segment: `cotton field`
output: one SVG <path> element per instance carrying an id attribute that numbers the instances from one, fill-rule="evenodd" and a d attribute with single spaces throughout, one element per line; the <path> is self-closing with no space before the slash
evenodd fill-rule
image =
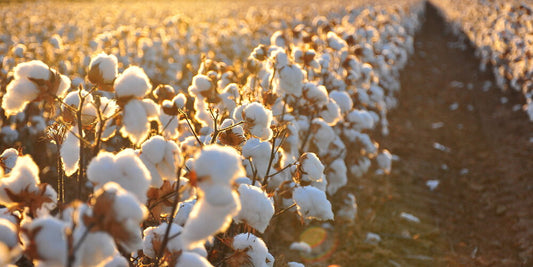
<path id="1" fill-rule="evenodd" d="M 206 2 L 127 2 L 123 3 L 43 1 L 1 4 L 0 67 L 1 86 L 0 133 L 0 265 L 7 266 L 313 266 L 326 263 L 309 259 L 319 246 L 304 239 L 285 246 L 279 230 L 297 225 L 326 232 L 343 225 L 358 226 L 359 210 L 358 194 L 346 186 L 367 179 L 388 179 L 400 157 L 377 140 L 386 140 L 391 132 L 389 117 L 398 107 L 401 88 L 400 74 L 415 53 L 415 37 L 425 21 L 425 1 L 406 0 L 397 2 L 381 1 L 368 6 L 362 2 L 293 3 Z M 531 53 L 518 49 L 532 44 L 522 42 L 510 47 L 498 47 L 497 34 L 485 32 L 466 18 L 454 15 L 463 5 L 455 0 L 436 4 L 457 31 L 464 31 L 476 46 L 483 68 L 493 67 L 499 85 L 522 90 L 530 104 Z M 531 15 L 527 7 L 502 4 L 497 11 L 473 7 L 486 20 L 506 27 L 497 12 L 517 11 L 517 21 Z M 368 231 L 365 242 L 374 246 L 382 242 L 379 235 Z M 508 38 L 520 39 L 521 33 L 532 29 L 530 21 Z M 278 251 L 299 251 L 303 257 L 290 257 Z M 336 253 L 334 241 L 324 255 Z"/>

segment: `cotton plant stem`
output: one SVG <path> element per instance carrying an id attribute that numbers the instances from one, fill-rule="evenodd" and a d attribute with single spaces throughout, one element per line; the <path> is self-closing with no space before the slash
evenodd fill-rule
<path id="1" fill-rule="evenodd" d="M 78 108 L 76 113 L 77 119 L 79 139 L 79 164 L 77 182 L 77 198 L 81 200 L 82 185 L 84 181 L 85 162 L 84 151 L 83 133 L 82 114 L 82 109 L 85 99 L 85 98 L 81 93 L 82 91 L 80 86 L 78 94 L 80 100 Z"/>
<path id="2" fill-rule="evenodd" d="M 178 204 L 180 200 L 179 190 L 180 186 L 180 180 L 182 169 L 182 167 L 180 167 L 177 172 L 176 191 L 176 195 L 174 198 L 172 209 L 165 233 L 160 250 L 158 251 L 155 264 L 155 267 L 159 267 L 161 258 L 162 258 L 167 245 L 170 238 L 169 238 L 171 227 L 173 223 L 174 219 L 174 215 L 176 212 Z"/>
<path id="3" fill-rule="evenodd" d="M 60 149 L 61 145 L 57 143 L 56 144 L 57 151 L 56 160 L 57 164 L 56 169 L 57 167 L 57 173 L 58 177 L 57 178 L 58 198 L 58 202 L 61 204 L 65 203 L 64 202 L 64 178 L 62 169 L 62 165 L 60 153 Z"/>

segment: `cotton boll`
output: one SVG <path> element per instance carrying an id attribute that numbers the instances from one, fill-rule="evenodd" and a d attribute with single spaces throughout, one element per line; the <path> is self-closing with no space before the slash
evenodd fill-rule
<path id="1" fill-rule="evenodd" d="M 204 190 L 209 187 L 216 186 L 230 186 L 233 180 L 238 177 L 245 176 L 244 168 L 242 166 L 240 154 L 234 148 L 215 145 L 204 146 L 204 148 L 194 160 L 193 169 L 196 174 L 196 178 L 200 189 Z"/>
<path id="2" fill-rule="evenodd" d="M 142 68 L 135 66 L 130 66 L 120 75 L 115 79 L 114 86 L 116 94 L 118 98 L 124 98 L 129 97 L 142 98 L 148 93 L 152 86 L 148 77 Z"/>
<path id="3" fill-rule="evenodd" d="M 144 165 L 132 149 L 125 149 L 115 155 L 108 152 L 101 152 L 94 158 L 90 162 L 87 169 L 87 177 L 95 186 L 95 190 L 97 190 L 105 184 L 110 181 L 116 182 L 128 191 L 134 194 L 141 203 L 146 202 L 146 193 L 150 184 L 151 178 L 149 170 Z"/>
<path id="4" fill-rule="evenodd" d="M 352 222 L 355 220 L 357 213 L 358 208 L 357 205 L 355 196 L 353 194 L 349 193 L 343 201 L 341 208 L 337 211 L 336 216 L 337 219 L 342 219 L 347 221 Z"/>
<path id="5" fill-rule="evenodd" d="M 288 267 L 305 267 L 305 265 L 297 262 L 288 262 Z"/>
<path id="6" fill-rule="evenodd" d="M 150 124 L 148 119 L 148 115 L 145 109 L 144 102 L 134 99 L 128 102 L 124 107 L 123 116 L 123 126 L 120 132 L 124 137 L 128 137 L 134 144 L 138 144 L 142 141 L 148 136 L 150 128 Z"/>
<path id="7" fill-rule="evenodd" d="M 231 201 L 222 205 L 212 205 L 204 199 L 200 199 L 194 206 L 185 225 L 181 236 L 184 248 L 193 248 L 206 241 L 211 236 L 217 233 L 224 232 L 230 225 L 233 217 L 240 211 L 241 205 L 238 195 L 234 192 L 231 192 Z"/>
<path id="8" fill-rule="evenodd" d="M 13 148 L 9 148 L 5 150 L 4 150 L 0 156 L 0 164 L 4 169 L 5 174 L 8 174 L 14 167 L 18 158 L 19 154 L 17 150 Z"/>
<path id="9" fill-rule="evenodd" d="M 183 252 L 178 259 L 177 264 L 173 267 L 187 267 L 191 266 L 200 267 L 212 267 L 211 263 L 204 257 L 201 256 L 195 253 L 189 252 Z"/>
<path id="10" fill-rule="evenodd" d="M 273 256 L 269 253 L 266 245 L 262 239 L 250 233 L 242 233 L 235 236 L 232 245 L 234 250 L 241 251 L 245 251 L 248 256 L 250 261 L 253 266 L 258 267 L 264 267 L 273 266 L 274 262 Z"/>
<path id="11" fill-rule="evenodd" d="M 327 192 L 330 196 L 336 193 L 338 189 L 342 188 L 346 184 L 348 179 L 347 176 L 347 168 L 344 160 L 339 158 L 335 160 L 328 166 L 328 170 L 326 174 L 327 180 L 328 181 L 327 188 Z"/>
<path id="12" fill-rule="evenodd" d="M 347 115 L 346 120 L 350 123 L 352 128 L 357 131 L 370 130 L 374 128 L 375 122 L 372 116 L 368 111 L 364 110 L 359 110 L 355 109 L 357 110 L 353 110 Z"/>
<path id="13" fill-rule="evenodd" d="M 0 218 L 0 243 L 6 244 L 10 249 L 11 249 L 15 248 L 18 244 L 18 235 L 17 226 L 13 223 L 7 219 L 3 218 Z"/>
<path id="14" fill-rule="evenodd" d="M 276 79 L 276 91 L 279 91 L 283 94 L 287 94 L 292 95 L 299 98 L 302 94 L 302 90 L 305 77 L 303 70 L 299 66 L 295 65 L 286 65 L 278 69 L 278 79 Z"/>
<path id="15" fill-rule="evenodd" d="M 207 98 L 211 97 L 213 93 L 213 85 L 210 78 L 208 76 L 201 74 L 199 74 L 195 76 L 194 75 L 191 86 L 188 89 L 189 94 L 194 97 L 198 97 Z"/>
<path id="16" fill-rule="evenodd" d="M 115 55 L 108 55 L 104 53 L 100 53 L 91 59 L 89 66 L 88 73 L 88 78 L 91 82 L 95 84 L 102 85 L 112 84 L 114 80 L 118 73 L 118 61 Z"/>
<path id="17" fill-rule="evenodd" d="M 15 115 L 19 112 L 23 111 L 27 104 L 31 101 L 38 97 L 39 91 L 37 87 L 34 83 L 27 79 L 15 79 L 8 84 L 6 89 L 6 93 L 2 99 L 2 108 L 7 116 Z"/>
<path id="18" fill-rule="evenodd" d="M 324 172 L 324 167 L 320 160 L 315 153 L 310 152 L 306 152 L 300 156 L 299 160 L 300 164 L 298 170 L 300 176 L 299 177 L 300 181 L 306 183 L 310 183 L 317 186 L 321 188 L 323 186 L 325 191 L 325 184 L 323 170 Z"/>
<path id="19" fill-rule="evenodd" d="M 43 62 L 39 60 L 32 60 L 32 61 L 21 63 L 16 66 L 13 70 L 15 80 L 26 78 L 31 78 L 41 80 L 50 80 L 50 70 L 48 66 Z"/>
<path id="20" fill-rule="evenodd" d="M 339 51 L 346 47 L 347 47 L 347 43 L 335 33 L 331 31 L 327 33 L 327 38 L 328 46 L 337 51 Z"/>
<path id="21" fill-rule="evenodd" d="M 177 211 L 174 219 L 174 223 L 180 225 L 180 226 L 184 226 L 187 220 L 188 219 L 193 207 L 196 204 L 197 200 L 195 199 L 194 199 L 182 202 L 179 203 Z"/>
<path id="22" fill-rule="evenodd" d="M 78 170 L 79 163 L 78 165 L 79 159 L 79 148 L 80 150 L 78 135 L 79 137 L 78 131 L 78 127 L 72 127 L 66 132 L 63 143 L 61 144 L 60 153 L 63 169 L 68 177 L 72 175 Z"/>
<path id="23" fill-rule="evenodd" d="M 255 102 L 250 104 L 246 105 L 242 111 L 242 117 L 245 122 L 244 127 L 247 130 L 254 136 L 263 140 L 267 140 L 271 139 L 273 134 L 270 128 L 272 120 L 272 111 L 268 110 L 260 103 Z"/>
<path id="24" fill-rule="evenodd" d="M 263 142 L 256 138 L 249 138 L 246 142 L 242 147 L 242 156 L 246 158 L 252 158 L 253 163 L 256 171 L 259 178 L 263 178 L 266 174 L 267 169 L 271 154 L 272 146 L 271 142 Z"/>
<path id="25" fill-rule="evenodd" d="M 158 118 L 159 114 L 159 107 L 153 100 L 149 99 L 143 99 L 142 102 L 144 108 L 146 112 L 148 120 L 155 120 Z"/>
<path id="26" fill-rule="evenodd" d="M 104 232 L 91 232 L 85 236 L 85 238 L 81 244 L 75 255 L 75 266 L 97 266 L 101 262 L 110 257 L 118 253 L 116 246 L 112 237 L 108 234 Z M 81 238 L 87 230 L 85 227 L 78 226 L 74 232 L 74 243 L 76 244 L 81 241 Z"/>
<path id="27" fill-rule="evenodd" d="M 380 152 L 376 158 L 376 159 L 378 166 L 385 174 L 390 174 L 392 162 L 392 156 L 390 152 L 386 149 L 384 149 L 381 153 Z"/>
<path id="28" fill-rule="evenodd" d="M 158 188 L 163 184 L 163 180 L 170 180 L 176 177 L 177 167 L 182 161 L 181 155 L 181 151 L 175 142 L 171 141 L 166 141 L 162 136 L 153 136 L 141 145 L 141 150 L 140 159 L 144 162 L 151 174 L 151 186 Z"/>
<path id="29" fill-rule="evenodd" d="M 322 191 L 312 186 L 296 187 L 293 193 L 293 198 L 297 205 L 297 209 L 298 213 L 302 218 L 306 219 L 329 220 L 333 220 L 334 216 L 331 207 L 331 203 L 327 200 L 325 192 Z"/>
<path id="30" fill-rule="evenodd" d="M 371 161 L 367 157 L 363 157 L 357 161 L 357 163 L 350 166 L 350 172 L 355 176 L 359 178 L 366 174 L 371 165 Z"/>
<path id="31" fill-rule="evenodd" d="M 341 111 L 335 100 L 329 98 L 327 103 L 320 112 L 319 115 L 323 120 L 329 124 L 327 125 L 333 126 L 337 124 L 342 117 L 341 115 Z"/>
<path id="32" fill-rule="evenodd" d="M 241 184 L 238 189 L 241 205 L 241 209 L 238 215 L 233 218 L 237 223 L 244 222 L 261 233 L 263 233 L 267 227 L 274 213 L 274 206 L 271 199 L 259 188 L 255 186 Z"/>
<path id="33" fill-rule="evenodd" d="M 39 169 L 32 159 L 30 155 L 28 155 L 18 157 L 15 165 L 9 174 L 7 178 L 0 179 L 0 204 L 5 205 L 12 203 L 13 199 L 11 199 L 7 193 L 7 189 L 13 194 L 17 195 L 21 193 L 26 191 L 31 193 L 39 191 L 38 184 L 40 184 L 39 173 Z"/>
<path id="34" fill-rule="evenodd" d="M 95 194 L 92 217 L 87 217 L 83 220 L 92 220 L 92 223 L 96 224 L 95 228 L 105 231 L 112 236 L 119 245 L 126 251 L 131 252 L 142 248 L 142 241 L 140 225 L 143 220 L 147 217 L 148 211 L 145 206 L 138 201 L 137 197 L 124 189 L 118 184 L 114 182 L 108 182 L 100 189 Z"/>
<path id="35" fill-rule="evenodd" d="M 341 111 L 341 113 L 346 113 L 350 111 L 353 107 L 353 102 L 349 94 L 345 91 L 342 91 L 334 90 L 329 93 L 329 97 L 335 101 L 339 107 Z"/>
<path id="36" fill-rule="evenodd" d="M 328 93 L 325 86 L 321 85 L 317 86 L 316 84 L 308 82 L 304 84 L 302 89 L 303 95 L 304 98 L 312 105 L 317 108 L 321 108 L 328 103 Z"/>
<path id="37" fill-rule="evenodd" d="M 315 118 L 312 122 L 311 128 L 312 136 L 312 142 L 316 145 L 320 156 L 328 153 L 330 143 L 334 141 L 336 134 L 333 130 L 332 127 L 327 124 L 323 119 L 319 118 Z"/>
<path id="38" fill-rule="evenodd" d="M 66 233 L 68 225 L 64 222 L 52 217 L 47 217 L 45 218 L 38 218 L 22 226 L 23 231 L 25 238 L 23 242 L 27 248 L 31 251 L 34 259 L 37 263 L 41 262 L 50 266 L 66 266 L 67 260 L 67 240 Z"/>
<path id="39" fill-rule="evenodd" d="M 306 253 L 310 253 L 312 249 L 310 245 L 302 241 L 303 242 L 294 242 L 290 245 L 289 249 L 294 250 L 300 251 Z"/>
<path id="40" fill-rule="evenodd" d="M 157 258 L 157 253 L 163 248 L 159 246 L 161 246 L 168 227 L 169 227 L 169 223 L 161 223 L 159 226 L 146 228 L 143 232 L 144 239 L 143 240 L 143 248 L 142 248 L 144 255 L 145 255 L 153 259 Z M 167 246 L 164 248 L 171 253 L 178 253 L 181 249 L 181 243 L 179 237 L 182 231 L 182 227 L 178 225 L 173 223 L 170 228 L 168 236 L 173 238 L 168 240 Z"/>

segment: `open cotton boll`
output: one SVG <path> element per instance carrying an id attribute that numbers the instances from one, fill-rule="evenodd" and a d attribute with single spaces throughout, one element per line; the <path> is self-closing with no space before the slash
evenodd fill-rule
<path id="1" fill-rule="evenodd" d="M 356 164 L 352 164 L 350 167 L 350 172 L 355 176 L 359 178 L 363 176 L 363 175 L 367 173 L 371 165 L 371 160 L 366 157 L 362 157 L 362 158 L 358 160 Z"/>
<path id="2" fill-rule="evenodd" d="M 328 181 L 327 188 L 327 193 L 330 195 L 336 194 L 337 190 L 346 185 L 348 179 L 347 176 L 347 168 L 345 163 L 343 159 L 339 158 L 331 163 L 328 167 L 328 170 L 326 174 L 327 180 Z"/>
<path id="3" fill-rule="evenodd" d="M 386 149 L 384 149 L 381 153 L 380 152 L 376 158 L 376 159 L 378 166 L 382 172 L 383 171 L 386 174 L 390 174 L 392 162 L 392 156 L 390 152 Z"/>
<path id="4" fill-rule="evenodd" d="M 338 36 L 335 32 L 329 31 L 327 34 L 327 40 L 328 46 L 337 51 L 339 51 L 346 47 L 347 47 L 347 43 L 342 38 Z"/>
<path id="5" fill-rule="evenodd" d="M 12 203 L 13 199 L 12 200 L 7 192 L 8 190 L 11 194 L 18 195 L 23 192 L 27 192 L 32 193 L 39 191 L 38 185 L 40 184 L 39 173 L 39 169 L 32 159 L 30 155 L 19 156 L 14 167 L 11 171 L 8 176 L 0 180 L 0 204 L 5 205 Z"/>
<path id="6" fill-rule="evenodd" d="M 195 253 L 189 252 L 183 252 L 178 259 L 176 265 L 173 267 L 187 267 L 191 266 L 198 267 L 211 267 L 213 266 L 206 258 L 199 255 Z"/>
<path id="7" fill-rule="evenodd" d="M 141 230 L 140 226 L 143 220 L 147 217 L 148 211 L 146 207 L 138 201 L 137 197 L 124 189 L 118 184 L 114 182 L 108 182 L 100 189 L 95 194 L 95 202 L 93 208 L 92 217 L 87 217 L 83 220 L 89 220 L 96 225 L 95 228 L 106 232 L 111 235 L 120 246 L 126 251 L 131 252 L 142 248 L 142 243 Z"/>
<path id="8" fill-rule="evenodd" d="M 104 53 L 100 53 L 92 58 L 89 67 L 88 74 L 88 78 L 92 83 L 97 84 L 112 84 L 114 80 L 118 73 L 118 61 L 115 55 L 108 55 Z"/>
<path id="9" fill-rule="evenodd" d="M 276 79 L 276 90 L 283 94 L 287 94 L 292 95 L 299 98 L 302 94 L 302 90 L 305 77 L 304 72 L 299 66 L 293 64 L 291 65 L 286 65 L 278 69 L 278 79 Z"/>
<path id="10" fill-rule="evenodd" d="M 4 243 L 5 244 L 11 249 L 15 248 L 18 244 L 19 243 L 17 227 L 16 225 L 7 219 L 3 218 L 0 218 L 0 243 Z"/>
<path id="11" fill-rule="evenodd" d="M 337 211 L 336 216 L 337 219 L 341 219 L 352 222 L 355 220 L 357 213 L 358 208 L 357 206 L 356 199 L 354 195 L 350 193 L 348 193 L 346 197 L 343 201 L 341 208 Z"/>
<path id="12" fill-rule="evenodd" d="M 294 250 L 300 251 L 306 253 L 310 253 L 312 249 L 310 245 L 302 241 L 303 242 L 294 242 L 290 245 L 289 249 Z"/>
<path id="13" fill-rule="evenodd" d="M 60 153 L 63 169 L 68 177 L 72 175 L 78 170 L 79 163 L 78 165 L 79 159 L 79 148 L 80 150 L 78 135 L 79 137 L 78 131 L 78 127 L 72 127 L 66 132 L 63 143 L 61 144 Z"/>
<path id="14" fill-rule="evenodd" d="M 29 102 L 38 97 L 39 91 L 36 84 L 27 79 L 17 79 L 12 81 L 8 84 L 6 88 L 6 92 L 2 99 L 2 108 L 7 116 L 14 115 L 24 110 L 24 109 Z"/>
<path id="15" fill-rule="evenodd" d="M 152 86 L 148 77 L 142 68 L 135 66 L 130 66 L 121 74 L 115 79 L 114 86 L 116 94 L 118 98 L 124 98 L 128 97 L 141 98 L 145 96 L 149 91 L 152 87 Z"/>
<path id="16" fill-rule="evenodd" d="M 143 248 L 142 248 L 144 255 L 145 255 L 153 259 L 157 258 L 157 253 L 162 249 L 161 245 L 162 245 L 165 234 L 169 225 L 168 223 L 162 223 L 159 225 L 154 227 L 150 227 L 146 228 L 143 232 L 144 239 L 143 240 Z M 179 238 L 182 231 L 182 227 L 176 224 L 172 223 L 169 232 L 169 237 L 175 237 L 168 240 L 167 246 L 164 248 L 171 253 L 178 253 L 181 249 L 181 242 Z"/>
<path id="17" fill-rule="evenodd" d="M 187 220 L 188 219 L 193 207 L 196 204 L 197 200 L 195 199 L 194 199 L 182 202 L 179 203 L 177 211 L 174 219 L 174 223 L 180 225 L 180 226 L 184 226 Z"/>
<path id="18" fill-rule="evenodd" d="M 200 199 L 194 206 L 185 225 L 181 236 L 184 248 L 189 249 L 196 247 L 200 244 L 204 243 L 209 237 L 218 233 L 223 232 L 229 227 L 232 221 L 232 217 L 236 215 L 240 211 L 241 205 L 237 193 L 233 192 L 231 194 L 231 201 L 223 205 L 214 206 L 204 199 Z"/>
<path id="19" fill-rule="evenodd" d="M 317 85 L 313 83 L 309 82 L 304 84 L 302 89 L 303 95 L 303 96 L 309 103 L 315 107 L 320 108 L 321 108 L 328 103 L 328 93 L 325 86 L 321 85 Z"/>
<path id="20" fill-rule="evenodd" d="M 87 230 L 85 227 L 78 226 L 74 232 L 74 243 L 76 244 L 80 242 L 80 246 L 75 255 L 75 262 L 74 266 L 97 266 L 99 263 L 112 256 L 119 253 L 117 249 L 114 241 L 112 237 L 108 234 L 104 232 L 92 232 L 88 233 L 82 241 L 81 239 L 84 234 Z"/>
<path id="21" fill-rule="evenodd" d="M 269 199 L 266 193 L 256 186 L 241 184 L 238 189 L 239 196 L 241 204 L 241 209 L 238 215 L 233 218 L 238 223 L 244 222 L 261 233 L 263 233 L 267 227 L 275 211 L 273 203 L 271 199 Z"/>
<path id="22" fill-rule="evenodd" d="M 269 253 L 266 245 L 262 239 L 250 233 L 241 233 L 234 237 L 232 245 L 234 250 L 241 251 L 245 251 L 248 256 L 252 266 L 257 267 L 268 267 L 274 265 L 274 257 Z"/>
<path id="23" fill-rule="evenodd" d="M 0 156 L 0 161 L 1 165 L 4 169 L 4 173 L 7 174 L 13 169 L 16 163 L 19 154 L 17 150 L 13 148 L 9 148 L 4 150 Z"/>
<path id="24" fill-rule="evenodd" d="M 164 180 L 171 180 L 176 177 L 177 167 L 183 161 L 180 149 L 176 143 L 172 141 L 167 141 L 161 136 L 153 136 L 141 145 L 141 151 L 140 158 L 151 173 L 151 186 L 158 188 L 162 185 Z"/>
<path id="25" fill-rule="evenodd" d="M 16 80 L 24 78 L 30 78 L 42 80 L 48 80 L 50 77 L 50 70 L 48 66 L 43 62 L 39 60 L 32 60 L 32 61 L 21 63 L 16 66 L 13 70 L 14 74 L 14 77 Z"/>
<path id="26" fill-rule="evenodd" d="M 249 138 L 246 142 L 242 147 L 242 156 L 246 158 L 252 158 L 253 164 L 259 178 L 263 178 L 266 174 L 270 157 L 271 156 L 272 144 L 268 141 L 263 142 L 256 138 Z"/>
<path id="27" fill-rule="evenodd" d="M 288 262 L 288 267 L 305 267 L 305 265 L 297 262 Z"/>
<path id="28" fill-rule="evenodd" d="M 310 185 L 315 187 L 323 191 L 326 191 L 327 181 L 324 174 L 324 167 L 319 158 L 314 153 L 310 152 L 304 152 L 299 159 L 300 164 L 298 168 L 299 180 L 301 184 L 306 185 Z"/>
<path id="29" fill-rule="evenodd" d="M 352 128 L 357 131 L 370 130 L 374 128 L 375 122 L 372 115 L 368 111 L 364 110 L 360 110 L 354 109 L 356 110 L 353 110 L 347 115 L 346 120 L 350 123 Z"/>
<path id="30" fill-rule="evenodd" d="M 201 74 L 199 74 L 195 76 L 194 75 L 191 86 L 188 89 L 189 94 L 194 97 L 201 97 L 206 98 L 210 97 L 210 96 L 212 92 L 209 92 L 213 89 L 213 85 L 210 78 L 208 76 Z"/>
<path id="31" fill-rule="evenodd" d="M 353 102 L 349 94 L 345 91 L 342 91 L 334 90 L 330 92 L 329 93 L 329 97 L 335 101 L 339 107 L 341 111 L 341 113 L 346 113 L 350 111 L 353 107 Z"/>
<path id="32" fill-rule="evenodd" d="M 123 136 L 129 138 L 133 144 L 138 144 L 144 140 L 148 136 L 150 128 L 150 124 L 148 118 L 148 114 L 145 109 L 144 102 L 136 99 L 132 99 L 124 106 L 123 117 L 123 121 L 122 119 L 123 126 L 120 131 Z"/>
<path id="33" fill-rule="evenodd" d="M 296 203 L 298 213 L 302 218 L 306 219 L 329 220 L 333 220 L 334 217 L 331 206 L 331 203 L 327 200 L 325 192 L 322 191 L 312 186 L 296 187 L 293 193 L 293 198 Z"/>
<path id="34" fill-rule="evenodd" d="M 321 118 L 314 118 L 311 125 L 312 138 L 313 144 L 317 145 L 319 155 L 327 154 L 329 147 L 330 143 L 335 140 L 336 134 L 330 125 Z"/>
<path id="35" fill-rule="evenodd" d="M 47 266 L 66 266 L 67 260 L 67 239 L 66 235 L 68 224 L 53 217 L 47 217 L 45 218 L 38 218 L 26 224 L 22 225 L 22 232 L 24 236 L 23 242 L 28 249 L 30 249 L 35 264 L 43 263 Z"/>
<path id="36" fill-rule="evenodd" d="M 245 123 L 244 128 L 250 132 L 250 134 L 262 140 L 268 140 L 272 138 L 273 133 L 270 128 L 272 120 L 272 111 L 265 108 L 262 104 L 255 102 L 246 105 L 242 111 L 242 117 Z"/>
<path id="37" fill-rule="evenodd" d="M 335 100 L 329 98 L 327 103 L 322 109 L 319 113 L 319 116 L 326 122 L 331 126 L 333 126 L 337 124 L 342 117 L 341 115 L 341 111 Z"/>
<path id="38" fill-rule="evenodd" d="M 245 176 L 245 172 L 241 160 L 241 155 L 234 149 L 235 148 L 217 145 L 204 146 L 203 150 L 195 157 L 193 164 L 193 169 L 195 172 L 198 185 L 201 190 L 205 190 L 206 186 L 214 185 L 219 186 L 230 186 L 233 180 L 241 176 Z"/>
<path id="39" fill-rule="evenodd" d="M 101 152 L 94 158 L 90 162 L 87 169 L 87 174 L 88 180 L 95 184 L 95 191 L 102 187 L 106 183 L 112 181 L 119 184 L 128 191 L 134 194 L 141 203 L 145 203 L 147 198 L 146 193 L 150 184 L 151 180 L 150 172 L 144 165 L 135 152 L 131 149 L 125 149 L 115 155 L 108 152 Z"/>

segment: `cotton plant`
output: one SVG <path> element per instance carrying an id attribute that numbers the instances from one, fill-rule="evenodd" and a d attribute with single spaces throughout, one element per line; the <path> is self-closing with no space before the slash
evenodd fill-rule
<path id="1" fill-rule="evenodd" d="M 324 174 L 324 166 L 314 152 L 306 152 L 300 156 L 297 174 L 297 178 L 298 182 L 302 185 L 310 185 L 322 191 L 325 191 L 328 183 Z"/>
<path id="2" fill-rule="evenodd" d="M 95 56 L 91 58 L 91 61 L 88 67 L 87 77 L 91 83 L 95 84 L 100 89 L 105 91 L 109 91 L 113 90 L 113 83 L 118 73 L 118 58 L 114 55 L 109 55 L 104 53 L 100 53 Z"/>
<path id="3" fill-rule="evenodd" d="M 4 174 L 8 174 L 15 166 L 17 160 L 19 156 L 19 151 L 13 148 L 9 148 L 5 150 L 0 155 L 0 167 L 2 167 L 4 172 Z"/>
<path id="4" fill-rule="evenodd" d="M 243 128 L 253 136 L 260 139 L 264 141 L 272 138 L 273 134 L 272 129 L 270 128 L 272 121 L 272 112 L 264 107 L 261 103 L 254 102 L 244 106 L 242 110 L 242 118 L 244 122 Z"/>
<path id="5" fill-rule="evenodd" d="M 35 60 L 18 64 L 13 70 L 14 79 L 7 85 L 5 94 L 2 99 L 2 108 L 7 115 L 15 115 L 23 110 L 29 102 L 45 100 L 51 103 L 57 98 L 62 98 L 70 87 L 71 83 L 70 79 L 66 76 L 62 75 L 57 71 L 51 68 L 41 61 Z"/>
<path id="6" fill-rule="evenodd" d="M 267 174 L 267 169 L 269 166 L 270 156 L 271 158 L 272 145 L 270 142 L 262 141 L 256 138 L 251 138 L 246 141 L 242 147 L 242 157 L 249 159 L 246 163 L 247 171 L 250 177 L 256 176 L 258 178 L 263 179 Z"/>
<path id="7" fill-rule="evenodd" d="M 294 189 L 293 196 L 294 201 L 296 204 L 298 214 L 304 219 L 307 220 L 313 219 L 320 220 L 334 220 L 334 215 L 332 209 L 331 204 L 327 198 L 325 192 L 315 187 L 311 186 L 303 186 L 301 187 L 297 187 Z"/>

